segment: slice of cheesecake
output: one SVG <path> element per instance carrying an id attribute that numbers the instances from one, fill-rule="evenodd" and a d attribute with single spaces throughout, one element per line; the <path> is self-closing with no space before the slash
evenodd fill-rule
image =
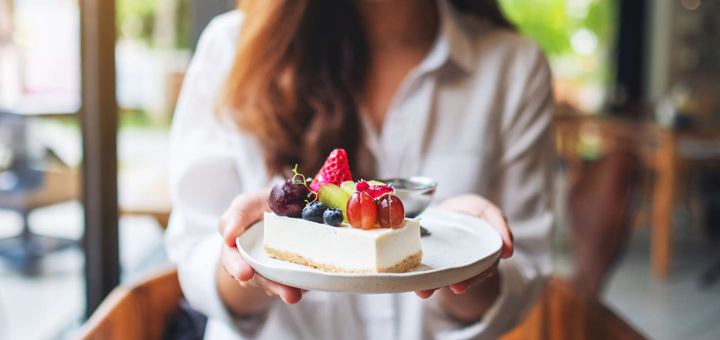
<path id="1" fill-rule="evenodd" d="M 264 213 L 264 248 L 271 257 L 331 272 L 364 273 L 400 273 L 410 271 L 421 263 L 422 254 L 419 225 L 419 219 L 405 219 L 403 228 L 397 229 L 384 229 L 380 228 L 368 230 L 355 229 L 344 223 L 338 227 L 307 221 L 302 219 L 279 216 L 273 213 Z"/>

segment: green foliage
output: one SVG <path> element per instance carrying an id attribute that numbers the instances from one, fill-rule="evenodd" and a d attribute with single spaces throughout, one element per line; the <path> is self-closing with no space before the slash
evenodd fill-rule
<path id="1" fill-rule="evenodd" d="M 149 46 L 153 46 L 153 31 L 155 26 L 156 16 L 158 9 L 158 0 L 117 0 L 116 5 L 117 33 L 119 37 L 122 33 L 122 26 L 126 19 L 132 17 L 139 18 L 142 23 L 142 29 L 138 38 L 146 42 Z M 182 49 L 188 49 L 190 45 L 190 23 L 189 16 L 190 0 L 176 0 L 175 27 L 175 48 Z"/>
<path id="2" fill-rule="evenodd" d="M 120 21 L 130 15 L 137 15 L 141 17 L 145 17 L 154 15 L 157 7 L 157 1 L 147 0 L 117 0 L 116 3 L 116 16 Z"/>
<path id="3" fill-rule="evenodd" d="M 610 53 L 613 46 L 617 25 L 618 0 L 499 0 L 500 5 L 507 16 L 518 28 L 520 33 L 538 43 L 544 50 L 552 61 L 562 57 L 571 57 L 578 64 L 576 78 L 587 82 L 606 83 L 611 72 Z M 571 42 L 572 35 L 580 29 L 586 29 L 592 32 L 597 38 L 597 47 L 591 56 L 578 55 L 573 49 Z"/>
<path id="4" fill-rule="evenodd" d="M 522 34 L 533 40 L 542 46 L 546 53 L 550 55 L 560 55 L 568 53 L 571 49 L 569 41 L 570 33 L 568 22 L 569 20 L 565 12 L 565 1 L 553 0 L 501 0 L 500 3 L 509 20 L 514 23 Z"/>
<path id="5" fill-rule="evenodd" d="M 119 128 L 132 127 L 148 127 L 152 125 L 148 113 L 141 109 L 134 109 L 120 108 L 119 115 Z"/>
<path id="6" fill-rule="evenodd" d="M 190 0 L 178 0 L 178 5 L 176 17 L 175 47 L 179 49 L 189 49 L 191 44 L 190 39 L 190 16 L 189 12 L 190 8 Z"/>
<path id="7" fill-rule="evenodd" d="M 116 3 L 116 15 L 117 35 L 120 36 L 123 22 L 128 18 L 132 16 L 135 16 L 142 20 L 143 27 L 140 38 L 149 44 L 152 44 L 152 34 L 155 21 L 155 13 L 157 9 L 157 0 L 118 0 Z"/>
<path id="8" fill-rule="evenodd" d="M 577 29 L 584 28 L 588 29 L 597 35 L 601 46 L 611 44 L 615 28 L 617 1 L 610 0 L 500 0 L 500 4 L 510 21 L 516 24 L 521 33 L 539 43 L 549 55 L 561 55 L 573 53 L 570 43 L 570 37 Z M 588 1 L 587 12 L 585 18 L 574 18 L 568 12 L 568 4 L 575 2 L 583 2 Z"/>

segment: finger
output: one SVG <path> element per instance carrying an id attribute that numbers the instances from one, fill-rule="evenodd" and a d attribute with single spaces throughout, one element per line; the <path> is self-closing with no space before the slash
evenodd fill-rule
<path id="1" fill-rule="evenodd" d="M 281 298 L 286 304 L 291 305 L 298 303 L 302 297 L 302 293 L 299 289 L 274 282 L 272 283 L 277 286 L 273 289 Z"/>
<path id="2" fill-rule="evenodd" d="M 455 284 L 449 286 L 450 290 L 457 294 L 462 294 L 467 291 L 470 287 L 475 286 L 475 285 L 496 274 L 499 261 L 496 261 L 493 265 L 482 273 L 471 278 Z"/>
<path id="3" fill-rule="evenodd" d="M 221 260 L 223 267 L 228 274 L 236 280 L 243 281 L 248 281 L 252 279 L 254 275 L 254 270 L 244 259 L 236 248 L 232 248 L 224 244 L 221 251 L 222 253 Z"/>
<path id="4" fill-rule="evenodd" d="M 416 295 L 421 298 L 424 299 L 426 299 L 432 296 L 433 294 L 437 289 L 431 289 L 427 290 L 415 291 Z"/>
<path id="5" fill-rule="evenodd" d="M 497 230 L 501 237 L 503 244 L 501 254 L 501 258 L 505 259 L 511 257 L 514 251 L 513 238 L 506 220 L 499 208 L 491 204 L 489 204 L 481 213 L 480 217 L 486 220 L 493 228 Z"/>
<path id="6" fill-rule="evenodd" d="M 254 223 L 262 219 L 264 212 L 270 211 L 267 200 L 269 194 L 267 190 L 262 190 L 240 195 L 236 198 L 223 219 L 224 226 L 222 228 L 224 241 L 228 246 L 235 247 L 236 238 Z"/>
<path id="7" fill-rule="evenodd" d="M 296 303 L 300 301 L 302 297 L 302 293 L 300 289 L 288 286 L 268 279 L 257 274 L 256 279 L 260 284 L 271 291 L 282 299 L 286 304 L 291 305 Z"/>

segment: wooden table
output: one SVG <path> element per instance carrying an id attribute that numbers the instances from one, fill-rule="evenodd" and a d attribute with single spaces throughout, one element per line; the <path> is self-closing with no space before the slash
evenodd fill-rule
<path id="1" fill-rule="evenodd" d="M 640 157 L 645 168 L 651 170 L 655 175 L 651 191 L 651 207 L 650 222 L 652 230 L 651 241 L 651 265 L 653 273 L 657 276 L 663 278 L 667 276 L 671 267 L 673 231 L 673 215 L 679 178 L 682 169 L 686 169 L 698 161 L 691 155 L 679 152 L 678 147 L 681 142 L 714 141 L 720 142 L 720 129 L 716 126 L 708 126 L 692 131 L 678 131 L 662 128 L 653 123 L 601 116 L 558 116 L 555 123 L 558 152 L 568 163 L 581 162 L 581 156 L 584 134 L 596 137 L 601 149 L 606 150 L 616 148 L 630 149 Z M 720 152 L 714 158 L 715 162 L 720 160 Z M 713 158 L 712 154 L 707 158 Z"/>
<path id="2" fill-rule="evenodd" d="M 12 188 L 0 191 L 0 208 L 16 211 L 21 215 L 23 224 L 20 235 L 0 239 L 0 256 L 25 275 L 37 275 L 41 273 L 40 260 L 45 255 L 59 250 L 78 245 L 78 241 L 35 234 L 29 228 L 28 216 L 32 210 L 54 204 L 77 199 L 80 197 L 80 174 L 78 170 L 69 167 L 55 157 L 47 157 L 37 162 L 43 162 L 41 169 L 35 168 L 30 158 L 31 153 L 28 141 L 32 138 L 28 128 L 31 119 L 48 118 L 60 118 L 73 117 L 75 109 L 71 106 L 39 107 L 40 100 L 24 100 L 23 104 L 10 108 L 0 108 L 0 126 L 8 128 L 8 142 L 15 159 L 9 170 L 19 176 L 19 183 Z"/>
<path id="3" fill-rule="evenodd" d="M 41 187 L 34 190 L 25 190 L 17 192 L 6 192 L 0 191 L 0 208 L 16 211 L 21 215 L 23 224 L 20 235 L 6 238 L 0 240 L 0 257 L 7 259 L 11 265 L 25 275 L 37 275 L 41 273 L 40 260 L 45 255 L 59 250 L 78 245 L 78 241 L 67 239 L 35 234 L 30 230 L 28 216 L 35 209 L 59 203 L 78 199 L 80 194 L 80 173 L 76 170 L 67 168 L 63 169 L 54 169 L 50 168 L 42 171 L 43 182 Z"/>

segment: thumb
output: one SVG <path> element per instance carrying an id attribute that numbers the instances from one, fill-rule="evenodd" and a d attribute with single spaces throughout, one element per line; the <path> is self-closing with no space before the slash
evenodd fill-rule
<path id="1" fill-rule="evenodd" d="M 262 190 L 240 195 L 236 198 L 226 214 L 225 223 L 223 230 L 223 236 L 225 244 L 231 247 L 235 246 L 236 238 L 239 236 L 253 224 L 262 219 L 265 212 L 270 210 L 267 200 L 268 194 L 268 190 Z"/>

